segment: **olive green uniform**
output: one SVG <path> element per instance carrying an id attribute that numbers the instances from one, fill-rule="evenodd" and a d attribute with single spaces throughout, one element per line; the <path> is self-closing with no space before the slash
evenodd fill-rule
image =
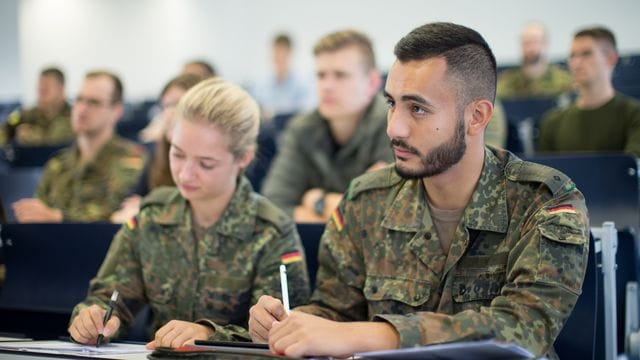
<path id="1" fill-rule="evenodd" d="M 145 151 L 142 146 L 115 136 L 98 151 L 92 160 L 82 164 L 80 157 L 80 152 L 76 144 L 63 150 L 47 162 L 36 191 L 36 197 L 43 201 L 47 206 L 62 210 L 65 221 L 108 221 L 111 214 L 118 209 L 121 203 L 127 195 L 129 190 L 137 181 L 141 173 L 146 157 Z"/>

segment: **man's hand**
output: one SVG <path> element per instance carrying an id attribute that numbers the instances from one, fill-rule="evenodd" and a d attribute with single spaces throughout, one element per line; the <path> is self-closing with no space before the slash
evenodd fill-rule
<path id="1" fill-rule="evenodd" d="M 103 327 L 103 322 L 106 310 L 96 305 L 92 305 L 81 310 L 73 320 L 68 330 L 73 340 L 79 343 L 91 345 L 96 344 L 98 335 L 102 333 L 106 341 L 115 334 L 120 326 L 120 319 L 116 316 L 111 316 L 108 322 Z"/>
<path id="2" fill-rule="evenodd" d="M 138 214 L 142 198 L 138 195 L 133 195 L 126 198 L 122 203 L 120 209 L 116 211 L 112 214 L 110 218 L 111 222 L 116 223 L 125 223 L 134 216 Z"/>
<path id="3" fill-rule="evenodd" d="M 168 347 L 175 348 L 189 344 L 194 344 L 195 340 L 206 340 L 214 333 L 214 329 L 210 327 L 196 323 L 178 320 L 172 320 L 158 330 L 155 334 L 155 339 L 145 345 L 147 349 L 154 349 L 157 347 Z"/>
<path id="4" fill-rule="evenodd" d="M 269 333 L 269 342 L 270 350 L 274 353 L 296 358 L 304 356 L 320 356 L 347 357 L 357 352 L 398 348 L 399 338 L 393 327 L 387 323 L 381 322 L 338 322 L 325 319 L 314 315 L 293 311 L 286 319 L 280 322 L 274 322 Z"/>
<path id="5" fill-rule="evenodd" d="M 63 215 L 61 210 L 49 207 L 40 200 L 36 198 L 28 198 L 13 202 L 12 207 L 15 215 L 18 222 L 22 223 L 47 222 L 62 222 L 63 218 Z"/>
<path id="6" fill-rule="evenodd" d="M 268 342 L 269 338 L 269 332 L 271 329 L 274 322 L 286 319 L 287 315 L 283 305 L 279 300 L 270 296 L 264 295 L 259 298 L 257 303 L 251 307 L 249 312 L 250 316 L 249 323 L 249 333 L 253 342 L 262 343 Z"/>

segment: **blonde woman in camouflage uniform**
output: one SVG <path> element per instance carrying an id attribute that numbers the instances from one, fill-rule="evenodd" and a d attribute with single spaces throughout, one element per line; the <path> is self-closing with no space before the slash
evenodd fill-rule
<path id="1" fill-rule="evenodd" d="M 294 223 L 265 198 L 253 192 L 249 182 L 242 173 L 254 156 L 259 122 L 258 105 L 239 87 L 215 77 L 200 83 L 183 96 L 176 111 L 170 151 L 171 172 L 177 187 L 163 187 L 156 189 L 143 200 L 139 214 L 124 225 L 115 238 L 97 277 L 91 281 L 89 297 L 74 309 L 69 332 L 77 342 L 94 344 L 101 333 L 108 339 L 117 335 L 120 329 L 130 326 L 135 312 L 146 302 L 152 309 L 154 338 L 147 346 L 177 347 L 199 339 L 248 340 L 247 325 L 249 307 L 262 295 L 269 294 L 280 298 L 279 267 L 283 253 L 287 260 L 298 260 L 288 265 L 291 301 L 297 304 L 306 302 L 309 294 L 308 277 L 299 239 Z M 102 322 L 109 299 L 115 288 L 121 295 L 111 319 L 103 328 Z"/>

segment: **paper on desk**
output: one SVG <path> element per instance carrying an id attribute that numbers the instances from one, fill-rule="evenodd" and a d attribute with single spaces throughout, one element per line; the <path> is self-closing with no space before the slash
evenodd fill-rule
<path id="1" fill-rule="evenodd" d="M 0 349 L 6 350 L 17 351 L 41 353 L 68 355 L 94 356 L 107 355 L 117 355 L 143 353 L 150 353 L 143 345 L 135 344 L 113 343 L 105 344 L 98 348 L 94 346 L 84 345 L 61 341 L 33 341 L 31 342 L 6 342 L 0 343 Z"/>
<path id="2" fill-rule="evenodd" d="M 452 359 L 461 360 L 471 360 L 490 359 L 494 360 L 507 359 L 531 359 L 535 356 L 522 347 L 513 344 L 497 342 L 493 340 L 483 340 L 481 341 L 459 342 L 433 345 L 395 350 L 368 352 L 354 354 L 355 358 L 372 359 L 423 360 L 435 359 L 442 360 Z"/>

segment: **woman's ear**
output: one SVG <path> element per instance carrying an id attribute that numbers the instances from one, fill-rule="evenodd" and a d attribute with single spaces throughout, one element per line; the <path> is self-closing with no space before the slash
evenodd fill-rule
<path id="1" fill-rule="evenodd" d="M 239 166 L 243 170 L 247 168 L 253 159 L 254 159 L 256 151 L 255 148 L 248 149 L 250 150 L 245 151 L 243 155 L 241 156 L 237 162 Z"/>
<path id="2" fill-rule="evenodd" d="M 493 103 L 487 100 L 483 99 L 481 100 L 477 100 L 472 102 L 467 108 L 471 116 L 468 127 L 468 131 L 469 135 L 476 135 L 484 132 L 485 129 L 491 119 L 493 115 L 494 109 Z"/>

